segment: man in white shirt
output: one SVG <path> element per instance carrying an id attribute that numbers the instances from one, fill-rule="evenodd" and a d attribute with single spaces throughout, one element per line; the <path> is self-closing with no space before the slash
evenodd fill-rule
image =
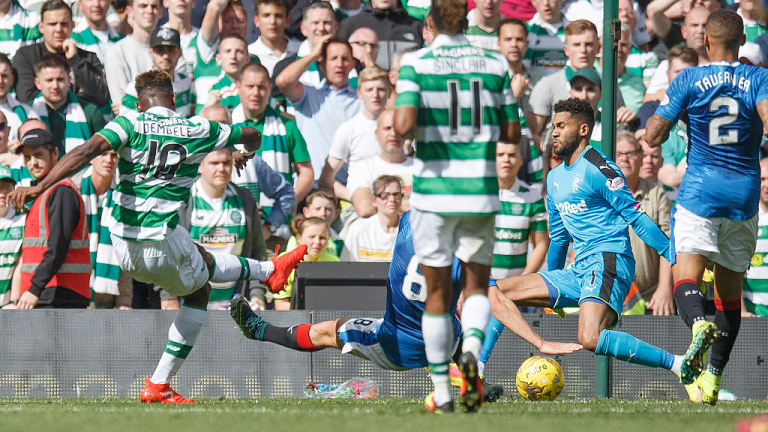
<path id="1" fill-rule="evenodd" d="M 104 66 L 107 83 L 112 101 L 121 101 L 124 89 L 132 82 L 138 74 L 151 70 L 154 65 L 149 54 L 149 39 L 162 13 L 160 0 L 129 0 L 126 9 L 129 18 L 133 24 L 133 33 L 113 45 L 106 53 Z"/>
<path id="2" fill-rule="evenodd" d="M 401 203 L 404 198 L 400 177 L 389 175 L 382 175 L 373 182 L 374 199 L 373 206 L 378 210 L 373 216 L 357 220 L 350 226 L 345 238 L 344 247 L 341 254 L 341 261 L 384 262 L 391 261 L 395 241 L 397 237 Z"/>
<path id="3" fill-rule="evenodd" d="M 320 186 L 332 188 L 338 199 L 351 200 L 351 193 L 344 184 L 334 179 L 344 163 L 352 164 L 377 155 L 381 151 L 376 138 L 377 120 L 385 108 L 391 89 L 388 80 L 388 72 L 376 66 L 372 66 L 363 70 L 359 76 L 357 94 L 363 105 L 363 109 L 356 115 L 342 124 L 335 133 L 328 157 L 319 180 Z"/>
<path id="4" fill-rule="evenodd" d="M 261 33 L 257 40 L 248 46 L 249 53 L 257 56 L 272 76 L 275 65 L 281 60 L 296 53 L 301 42 L 285 37 L 285 31 L 289 23 L 288 14 L 291 4 L 285 0 L 256 0 L 256 14 L 254 18 L 254 23 Z"/>
<path id="5" fill-rule="evenodd" d="M 382 151 L 376 156 L 371 157 L 350 165 L 347 187 L 351 195 L 351 201 L 359 217 L 368 217 L 376 213 L 377 209 L 374 205 L 373 183 L 375 179 L 383 175 L 394 175 L 402 178 L 403 190 L 406 195 L 410 194 L 413 181 L 413 158 L 406 156 L 403 147 L 403 139 L 395 133 L 393 128 L 394 110 L 385 110 L 379 116 L 376 137 Z M 401 212 L 406 212 L 409 208 L 408 198 L 404 198 L 401 203 Z"/>

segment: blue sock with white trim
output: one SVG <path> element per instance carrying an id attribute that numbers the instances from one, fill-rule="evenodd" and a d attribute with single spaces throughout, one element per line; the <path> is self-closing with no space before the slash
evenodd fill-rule
<path id="1" fill-rule="evenodd" d="M 505 326 L 493 316 L 491 316 L 485 333 L 485 338 L 478 360 L 483 363 L 487 363 L 491 353 L 498 339 L 504 330 Z"/>
<path id="2" fill-rule="evenodd" d="M 671 371 L 674 363 L 674 355 L 664 350 L 634 337 L 627 333 L 606 329 L 601 332 L 599 338 L 595 354 L 602 355 L 609 355 L 620 360 L 651 367 L 662 367 Z"/>

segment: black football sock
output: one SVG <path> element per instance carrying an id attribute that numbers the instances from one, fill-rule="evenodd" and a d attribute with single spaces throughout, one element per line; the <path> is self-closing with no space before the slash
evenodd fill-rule
<path id="1" fill-rule="evenodd" d="M 311 324 L 303 324 L 287 328 L 274 326 L 269 324 L 265 327 L 263 340 L 275 343 L 285 347 L 293 349 L 298 351 L 313 352 L 317 350 L 311 341 L 309 335 Z"/>
<path id="2" fill-rule="evenodd" d="M 718 337 L 713 344 L 710 350 L 709 363 L 709 371 L 716 375 L 721 375 L 729 359 L 734 344 L 740 328 L 741 318 L 741 300 L 723 301 L 715 300 L 716 312 L 714 321 L 718 329 Z"/>
<path id="3" fill-rule="evenodd" d="M 705 318 L 704 306 L 705 302 L 703 294 L 698 285 L 693 280 L 685 279 L 676 283 L 674 289 L 674 295 L 679 314 L 690 329 L 695 322 Z"/>

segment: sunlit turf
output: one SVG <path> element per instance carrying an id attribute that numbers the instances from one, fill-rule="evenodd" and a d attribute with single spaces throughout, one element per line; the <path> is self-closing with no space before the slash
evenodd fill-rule
<path id="1" fill-rule="evenodd" d="M 367 400 L 265 399 L 199 399 L 197 405 L 181 405 L 141 404 L 135 399 L 0 399 L 0 431 L 66 431 L 161 430 L 179 432 L 206 431 L 230 431 L 247 432 L 299 430 L 314 432 L 349 430 L 370 431 L 468 431 L 472 432 L 495 431 L 604 431 L 626 432 L 699 431 L 704 432 L 733 430 L 734 421 L 739 418 L 754 416 L 768 411 L 768 403 L 761 401 L 722 402 L 715 407 L 676 400 L 634 400 L 564 399 L 551 402 L 527 402 L 519 398 L 503 398 L 496 403 L 484 405 L 478 414 L 433 415 L 425 410 L 421 400 L 386 398 Z"/>

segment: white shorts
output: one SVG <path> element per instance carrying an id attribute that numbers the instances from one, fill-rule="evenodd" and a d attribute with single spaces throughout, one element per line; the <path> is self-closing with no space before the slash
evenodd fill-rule
<path id="1" fill-rule="evenodd" d="M 676 204 L 672 214 L 671 227 L 671 242 L 673 254 L 690 253 L 705 256 L 711 261 L 735 272 L 743 272 L 747 270 L 756 246 L 758 226 L 758 214 L 749 220 L 737 221 L 726 218 L 710 218 L 697 215 Z M 672 264 L 676 263 L 673 257 Z"/>
<path id="2" fill-rule="evenodd" d="M 191 239 L 187 230 L 179 225 L 169 233 L 163 241 L 135 241 L 127 240 L 111 235 L 113 247 L 121 269 L 137 280 L 157 285 L 165 290 L 174 297 L 181 297 L 191 294 L 205 285 L 209 277 L 209 271 L 196 245 Z"/>
<path id="3" fill-rule="evenodd" d="M 412 209 L 410 217 L 414 250 L 422 264 L 431 267 L 448 267 L 452 265 L 454 256 L 467 263 L 471 262 L 483 265 L 491 266 L 493 261 L 493 253 L 495 226 L 495 215 L 487 215 L 472 216 L 466 215 L 456 215 L 444 216 L 429 212 Z"/>
<path id="4" fill-rule="evenodd" d="M 342 349 L 342 353 L 351 354 L 369 361 L 386 370 L 408 370 L 392 363 L 385 354 L 377 338 L 377 332 L 379 327 L 383 321 L 383 318 L 378 319 L 370 318 L 350 318 L 348 321 L 341 325 L 337 331 L 337 336 L 344 344 Z"/>

